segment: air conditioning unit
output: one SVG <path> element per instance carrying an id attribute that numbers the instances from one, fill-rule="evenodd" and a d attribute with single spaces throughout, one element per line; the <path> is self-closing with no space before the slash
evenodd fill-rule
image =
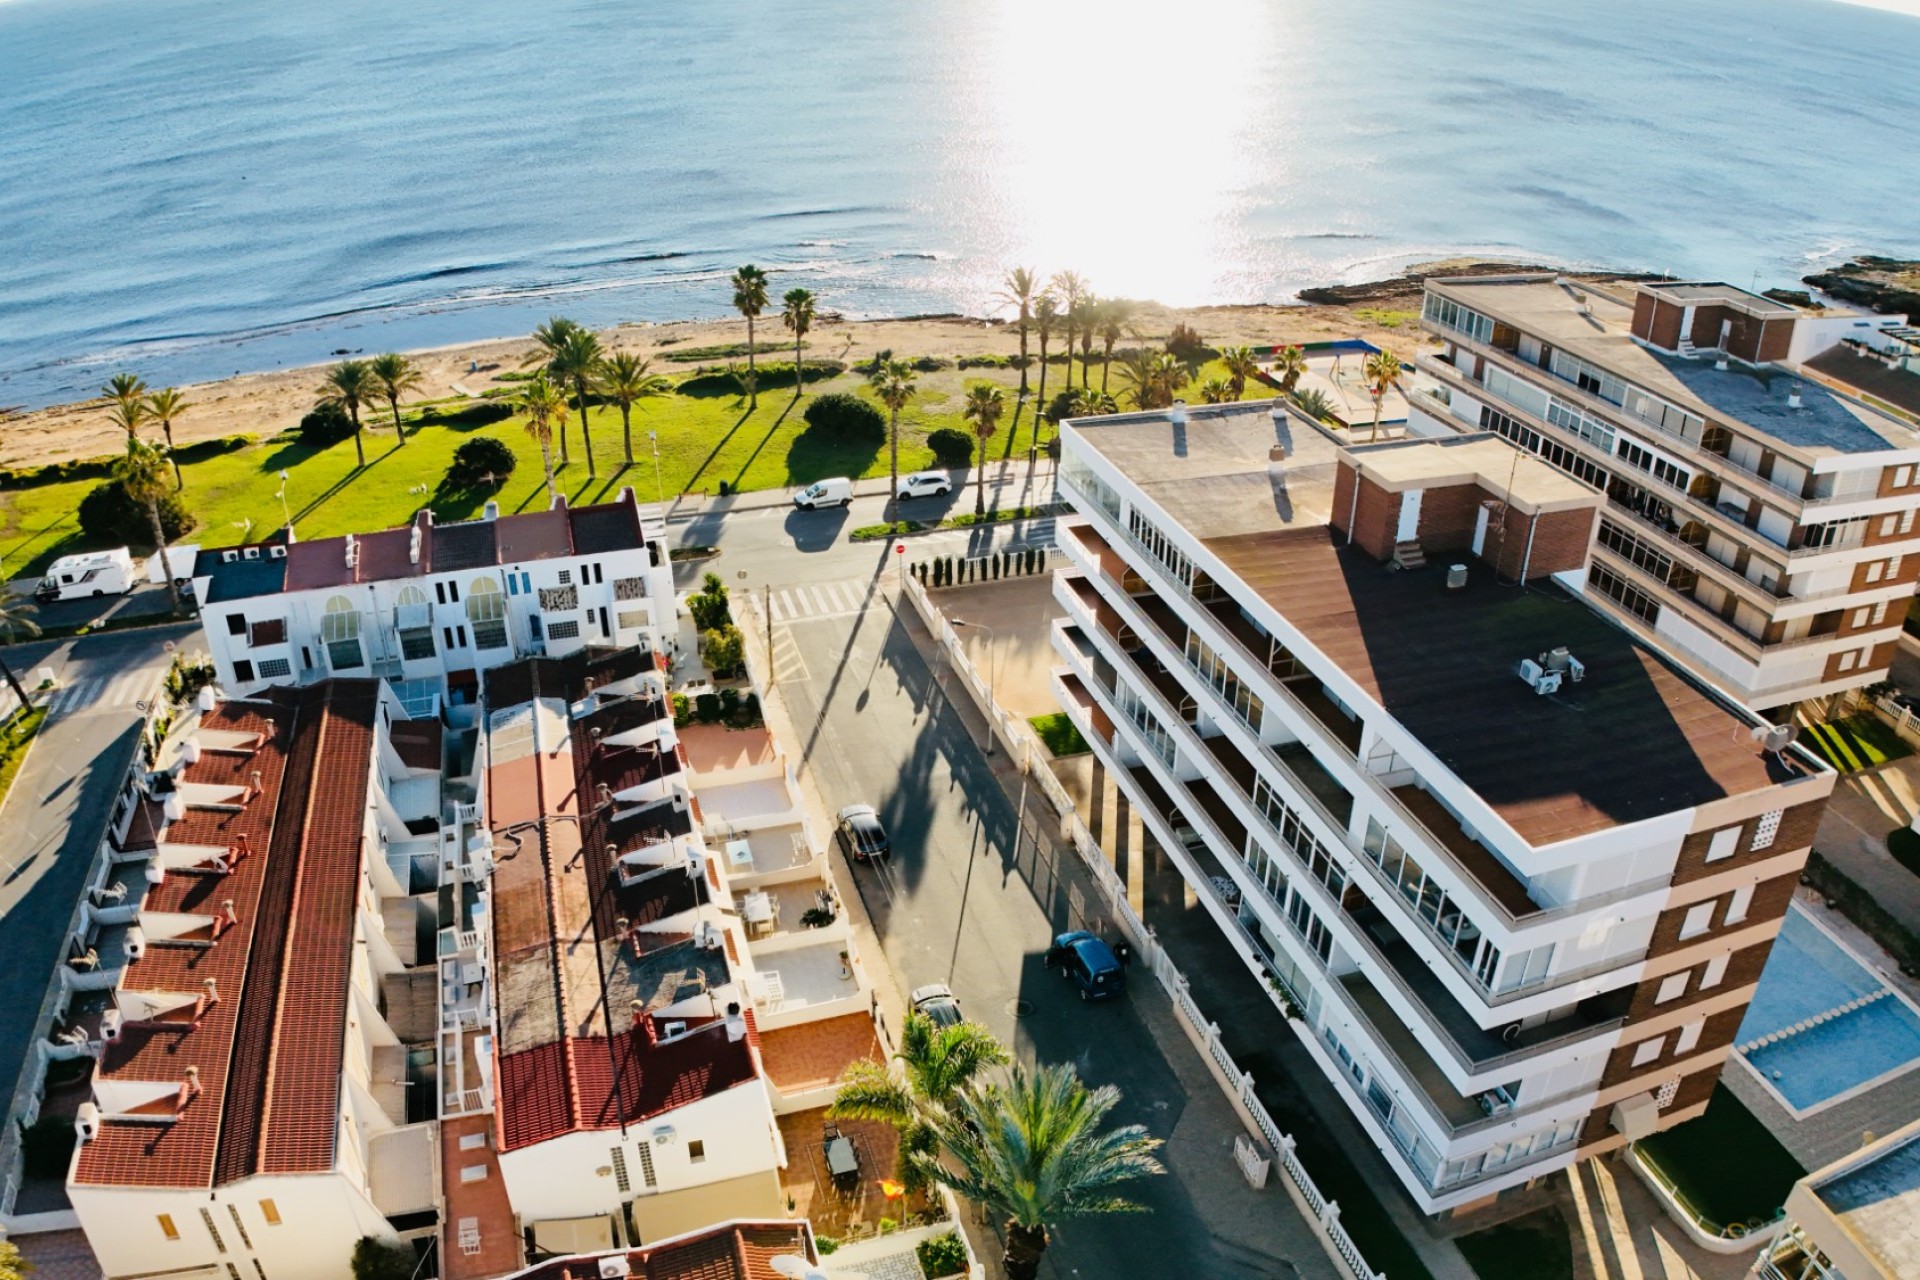
<path id="1" fill-rule="evenodd" d="M 670 1021 L 663 1024 L 663 1038 L 672 1039 L 684 1035 L 688 1029 L 685 1021 Z"/>
<path id="2" fill-rule="evenodd" d="M 1789 724 L 1772 727 L 1765 732 L 1764 749 L 1770 752 L 1779 753 L 1794 742 L 1797 736 L 1797 726 Z"/>
<path id="3" fill-rule="evenodd" d="M 260 558 L 260 548 L 256 546 L 250 546 L 245 548 L 243 553 L 246 560 L 256 560 Z"/>
<path id="4" fill-rule="evenodd" d="M 240 557 L 238 552 L 234 550 L 225 550 L 221 552 L 221 563 L 234 563 L 238 561 Z"/>
<path id="5" fill-rule="evenodd" d="M 676 1129 L 671 1125 L 660 1125 L 653 1129 L 650 1136 L 655 1146 L 663 1146 L 672 1144 L 677 1138 Z"/>
<path id="6" fill-rule="evenodd" d="M 269 548 L 269 557 L 273 559 L 285 559 L 287 556 L 287 547 L 277 545 Z"/>
<path id="7" fill-rule="evenodd" d="M 598 1274 L 601 1280 L 617 1280 L 617 1278 L 629 1276 L 631 1272 L 628 1256 L 624 1254 L 604 1255 L 598 1261 Z"/>

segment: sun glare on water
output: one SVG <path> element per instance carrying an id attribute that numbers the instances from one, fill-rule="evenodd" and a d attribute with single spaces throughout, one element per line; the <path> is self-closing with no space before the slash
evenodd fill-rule
<path id="1" fill-rule="evenodd" d="M 1287 156 L 1260 154 L 1250 104 L 1274 97 L 1274 85 L 1255 86 L 1272 17 L 1256 0 L 1205 0 L 1174 15 L 1158 0 L 1065 1 L 1001 0 L 981 14 L 976 73 L 955 82 L 971 98 L 955 116 L 978 122 L 977 136 L 948 142 L 961 198 L 977 202 L 999 250 L 978 283 L 983 298 L 995 289 L 1001 265 L 1078 270 L 1099 294 L 1182 303 L 1222 297 L 1244 251 L 1242 212 L 1256 183 L 1285 178 Z"/>

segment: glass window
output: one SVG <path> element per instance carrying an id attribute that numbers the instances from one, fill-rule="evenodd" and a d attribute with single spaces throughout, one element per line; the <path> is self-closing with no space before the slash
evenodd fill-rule
<path id="1" fill-rule="evenodd" d="M 328 599 L 324 607 L 321 623 L 321 639 L 328 653 L 329 666 L 336 671 L 356 669 L 365 664 L 360 640 L 361 616 L 348 597 L 338 595 Z"/>
<path id="2" fill-rule="evenodd" d="M 475 646 L 482 649 L 496 649 L 506 647 L 508 640 L 505 620 L 506 608 L 505 594 L 498 582 L 490 577 L 477 577 L 471 582 L 466 607 L 467 616 L 472 627 Z"/>

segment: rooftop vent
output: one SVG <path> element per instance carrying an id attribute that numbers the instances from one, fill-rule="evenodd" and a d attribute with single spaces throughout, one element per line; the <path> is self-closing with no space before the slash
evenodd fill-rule
<path id="1" fill-rule="evenodd" d="M 1796 382 L 1790 387 L 1787 399 L 1787 407 L 1797 410 L 1803 408 L 1802 387 Z"/>
<path id="2" fill-rule="evenodd" d="M 1565 646 L 1559 646 L 1539 656 L 1538 662 L 1546 671 L 1560 674 L 1576 683 L 1584 679 L 1585 665 L 1575 658 Z"/>
<path id="3" fill-rule="evenodd" d="M 1450 565 L 1447 572 L 1446 585 L 1449 590 L 1457 590 L 1462 589 L 1467 586 L 1469 573 L 1467 565 L 1462 563 Z"/>
<path id="4" fill-rule="evenodd" d="M 1730 363 L 1728 359 L 1725 355 L 1721 355 L 1715 361 L 1714 367 L 1718 371 L 1726 372 L 1730 370 Z"/>
<path id="5" fill-rule="evenodd" d="M 250 560 L 258 560 L 261 554 L 259 546 L 249 546 L 244 549 L 243 554 L 245 559 Z"/>
<path id="6" fill-rule="evenodd" d="M 269 558 L 274 559 L 284 559 L 288 556 L 286 546 L 276 545 L 269 548 Z"/>
<path id="7" fill-rule="evenodd" d="M 358 544 L 354 535 L 348 533 L 344 540 L 344 556 L 345 564 L 349 569 L 357 565 L 358 551 Z"/>
<path id="8" fill-rule="evenodd" d="M 1269 447 L 1269 464 L 1276 464 L 1284 463 L 1288 457 L 1286 445 L 1279 443 L 1275 443 Z"/>
<path id="9" fill-rule="evenodd" d="M 1176 399 L 1169 410 L 1169 418 L 1171 423 L 1176 426 L 1186 426 L 1188 419 L 1186 402 L 1182 399 Z"/>
<path id="10" fill-rule="evenodd" d="M 421 528 L 416 524 L 412 529 L 410 535 L 409 560 L 411 565 L 419 565 L 421 556 Z"/>
<path id="11" fill-rule="evenodd" d="M 489 499 L 484 505 L 482 519 L 490 521 L 497 520 L 500 513 L 498 501 Z"/>
<path id="12" fill-rule="evenodd" d="M 221 552 L 221 563 L 236 563 L 239 559 L 239 552 L 235 550 L 226 550 Z"/>

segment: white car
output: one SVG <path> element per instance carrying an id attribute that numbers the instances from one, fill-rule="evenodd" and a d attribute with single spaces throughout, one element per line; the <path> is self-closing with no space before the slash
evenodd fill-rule
<path id="1" fill-rule="evenodd" d="M 929 470 L 912 473 L 901 478 L 896 496 L 900 500 L 918 497 L 943 495 L 951 492 L 953 487 L 950 477 L 943 471 Z"/>

